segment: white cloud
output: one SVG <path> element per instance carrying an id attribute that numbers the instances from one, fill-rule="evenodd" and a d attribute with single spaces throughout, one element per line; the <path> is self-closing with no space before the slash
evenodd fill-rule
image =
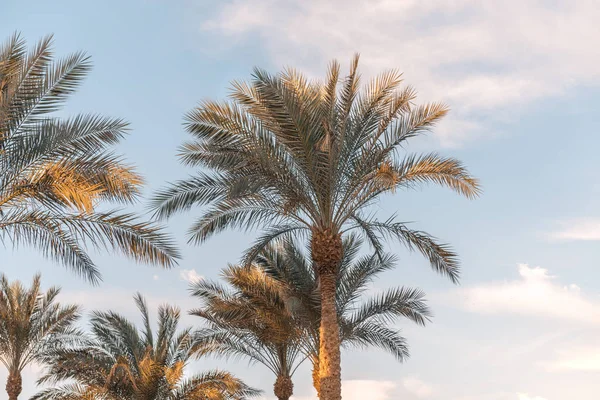
<path id="1" fill-rule="evenodd" d="M 563 371 L 567 370 L 576 371 L 600 371 L 600 347 L 593 347 L 576 347 L 575 348 L 559 350 L 557 359 L 555 361 L 545 364 L 546 368 L 551 371 Z"/>
<path id="2" fill-rule="evenodd" d="M 369 380 L 344 380 L 342 383 L 342 396 L 344 400 L 362 400 L 366 399 L 373 400 L 392 400 L 392 392 L 397 386 L 394 382 Z M 293 396 L 290 400 L 318 400 L 317 396 Z"/>
<path id="3" fill-rule="evenodd" d="M 433 393 L 433 388 L 428 384 L 416 377 L 407 377 L 402 380 L 402 384 L 406 390 L 415 395 L 419 398 L 425 398 L 431 396 Z"/>
<path id="4" fill-rule="evenodd" d="M 600 220 L 596 219 L 579 219 L 562 223 L 562 228 L 550 234 L 551 239 L 570 241 L 600 241 Z"/>
<path id="5" fill-rule="evenodd" d="M 538 396 L 534 397 L 531 397 L 530 395 L 522 393 L 518 393 L 517 396 L 518 396 L 518 400 L 545 400 L 547 399 Z"/>
<path id="6" fill-rule="evenodd" d="M 194 269 L 188 270 L 183 268 L 180 272 L 180 278 L 186 281 L 191 283 L 195 283 L 203 279 L 203 278 L 204 277 L 197 273 L 198 272 Z"/>
<path id="7" fill-rule="evenodd" d="M 157 275 L 153 275 L 153 280 L 158 281 L 159 280 L 159 276 Z"/>
<path id="8" fill-rule="evenodd" d="M 484 314 L 517 314 L 538 317 L 554 318 L 578 323 L 596 325 L 600 324 L 600 302 L 585 297 L 578 286 L 574 284 L 564 286 L 555 282 L 556 278 L 550 275 L 547 270 L 539 267 L 530 267 L 526 264 L 519 264 L 518 269 L 520 277 L 516 280 L 499 283 L 484 284 L 456 290 L 459 305 L 469 311 Z"/>
<path id="9" fill-rule="evenodd" d="M 508 0 L 499 8 L 496 3 L 473 0 L 442 1 L 348 0 L 319 1 L 315 0 L 226 0 L 216 13 L 203 27 L 238 40 L 257 40 L 250 35 L 257 35 L 261 46 L 267 49 L 276 64 L 292 64 L 314 75 L 321 75 L 325 62 L 334 57 L 346 62 L 356 50 L 363 54 L 363 66 L 368 73 L 396 67 L 404 71 L 407 82 L 415 86 L 426 100 L 443 100 L 449 102 L 454 111 L 452 127 L 461 127 L 466 130 L 451 131 L 440 129 L 442 143 L 453 144 L 480 129 L 475 121 L 492 118 L 511 118 L 517 109 L 543 97 L 561 94 L 574 85 L 597 84 L 600 79 L 600 50 L 589 46 L 600 38 L 596 23 L 600 18 L 600 9 L 594 1 L 570 1 Z"/>
<path id="10" fill-rule="evenodd" d="M 392 392 L 396 386 L 395 382 L 368 380 L 348 380 L 343 382 L 342 392 L 344 400 L 362 400 L 366 399 L 373 400 L 392 400 Z"/>

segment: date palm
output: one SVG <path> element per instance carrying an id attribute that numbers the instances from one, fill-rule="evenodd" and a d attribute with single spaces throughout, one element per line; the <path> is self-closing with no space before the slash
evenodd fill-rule
<path id="1" fill-rule="evenodd" d="M 365 298 L 370 285 L 377 275 L 393 268 L 397 259 L 388 253 L 357 256 L 362 245 L 362 241 L 354 235 L 347 235 L 343 242 L 343 255 L 338 271 L 336 294 L 336 303 L 337 317 L 340 328 L 340 342 L 342 347 L 351 348 L 377 347 L 391 354 L 400 362 L 404 361 L 410 354 L 404 337 L 389 325 L 400 319 L 406 318 L 419 325 L 425 325 L 431 316 L 422 291 L 404 287 L 388 289 Z M 285 297 L 292 300 L 289 306 L 303 326 L 303 332 L 305 337 L 303 351 L 312 364 L 313 385 L 320 397 L 319 363 L 321 304 L 320 289 L 311 258 L 306 256 L 293 242 L 286 242 L 280 247 L 269 247 L 258 256 L 256 261 L 269 277 L 279 283 Z"/>
<path id="2" fill-rule="evenodd" d="M 292 68 L 273 76 L 257 68 L 250 83 L 234 82 L 229 102 L 205 101 L 186 115 L 185 127 L 196 138 L 183 146 L 180 156 L 185 164 L 208 170 L 188 179 L 176 182 L 156 194 L 153 201 L 156 217 L 165 218 L 195 206 L 208 206 L 207 211 L 190 227 L 190 241 L 199 243 L 228 228 L 263 228 L 263 232 L 246 254 L 244 261 L 249 263 L 269 243 L 300 235 L 309 236 L 313 263 L 319 283 L 321 299 L 320 372 L 322 400 L 339 400 L 341 395 L 340 341 L 336 307 L 336 290 L 339 265 L 343 256 L 342 237 L 352 230 L 357 229 L 378 253 L 382 252 L 384 238 L 394 238 L 425 255 L 434 269 L 456 282 L 459 275 L 459 263 L 453 250 L 423 232 L 413 230 L 395 218 L 379 221 L 369 209 L 384 194 L 429 183 L 445 186 L 472 199 L 480 193 L 478 183 L 458 160 L 433 154 L 402 156 L 400 151 L 407 140 L 430 130 L 449 110 L 441 103 L 414 105 L 415 91 L 410 88 L 400 89 L 401 74 L 395 71 L 383 73 L 361 90 L 358 69 L 358 56 L 351 63 L 349 76 L 341 79 L 339 63 L 331 62 L 325 82 L 310 81 Z"/>
<path id="3" fill-rule="evenodd" d="M 210 354 L 228 358 L 246 358 L 252 362 L 257 362 L 268 368 L 277 377 L 274 385 L 274 393 L 278 400 L 287 400 L 293 395 L 293 386 L 292 377 L 297 368 L 305 358 L 302 354 L 302 342 L 305 338 L 303 327 L 288 309 L 280 284 L 266 275 L 264 270 L 255 265 L 231 266 L 223 270 L 222 275 L 229 287 L 213 282 L 200 280 L 191 287 L 192 294 L 203 301 L 202 307 L 189 312 L 204 319 L 208 326 L 197 333 L 200 354 Z"/>
<path id="4" fill-rule="evenodd" d="M 87 244 L 96 247 L 108 247 L 122 252 L 138 261 L 153 263 L 168 267 L 173 265 L 177 252 L 170 240 L 153 225 L 137 221 L 134 215 L 117 211 L 98 211 L 98 205 L 114 203 L 126 204 L 134 202 L 140 193 L 142 178 L 111 149 L 126 135 L 128 124 L 120 119 L 91 115 L 78 115 L 69 119 L 58 118 L 54 112 L 59 111 L 89 72 L 91 67 L 90 59 L 83 53 L 76 53 L 60 60 L 53 60 L 51 37 L 46 37 L 28 52 L 24 41 L 16 34 L 0 48 L 0 238 L 15 245 L 28 245 L 36 247 L 46 256 L 62 263 L 95 284 L 100 280 L 100 274 L 85 250 Z"/>
<path id="5" fill-rule="evenodd" d="M 203 307 L 190 313 L 202 317 L 209 325 L 200 331 L 201 351 L 227 357 L 243 357 L 267 366 L 277 377 L 273 390 L 278 399 L 287 400 L 293 393 L 292 375 L 297 367 L 307 358 L 312 362 L 313 384 L 318 394 L 320 390 L 319 373 L 319 354 L 320 300 L 318 283 L 311 262 L 295 244 L 287 243 L 283 246 L 269 247 L 260 253 L 253 265 L 229 267 L 222 272 L 228 287 L 207 281 L 200 281 L 192 286 L 192 294 L 203 301 Z M 344 255 L 340 265 L 336 300 L 342 346 L 378 347 L 392 354 L 401 362 L 409 355 L 405 340 L 396 330 L 390 328 L 388 324 L 403 316 L 423 326 L 430 315 L 419 290 L 403 288 L 387 290 L 365 301 L 360 301 L 376 275 L 393 267 L 395 257 L 385 254 L 380 258 L 374 255 L 357 257 L 361 242 L 353 235 L 344 239 Z"/>
<path id="6" fill-rule="evenodd" d="M 56 343 L 58 339 L 66 340 L 76 333 L 73 325 L 79 316 L 79 308 L 75 305 L 62 306 L 55 300 L 60 291 L 60 288 L 53 287 L 44 292 L 40 288 L 40 275 L 35 275 L 32 284 L 29 288 L 24 287 L 19 281 L 9 282 L 6 276 L 2 275 L 0 279 L 0 362 L 8 371 L 6 390 L 9 400 L 17 400 L 22 390 L 22 370 L 31 363 L 40 362 L 45 352 L 52 348 Z"/>
<path id="7" fill-rule="evenodd" d="M 45 375 L 39 380 L 39 384 L 71 381 L 61 386 L 47 389 L 34 396 L 32 400 L 77 400 L 91 399 L 114 400 L 224 400 L 243 399 L 259 394 L 231 374 L 221 371 L 211 371 L 184 378 L 184 372 L 197 346 L 191 327 L 177 332 L 180 313 L 179 309 L 169 306 L 161 306 L 158 310 L 158 329 L 155 334 L 151 328 L 147 305 L 143 297 L 137 293 L 135 300 L 141 313 L 144 327 L 140 332 L 131 321 L 114 312 L 94 312 L 91 321 L 92 337 L 75 345 L 69 344 L 46 354 L 43 361 L 48 367 Z"/>

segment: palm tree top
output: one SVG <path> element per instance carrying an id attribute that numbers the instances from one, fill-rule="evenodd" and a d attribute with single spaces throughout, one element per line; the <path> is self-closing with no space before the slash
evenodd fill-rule
<path id="1" fill-rule="evenodd" d="M 47 353 L 52 351 L 59 343 L 76 342 L 81 334 L 73 325 L 80 316 L 80 308 L 75 305 L 62 305 L 57 302 L 57 297 L 60 291 L 58 287 L 51 287 L 45 293 L 41 289 L 41 279 L 39 274 L 35 276 L 30 287 L 26 287 L 18 281 L 10 282 L 5 275 L 0 275 L 0 363 L 7 369 L 8 375 L 6 389 L 11 400 L 18 397 L 22 389 L 22 382 L 21 373 L 24 368 L 34 362 L 41 362 Z"/>
<path id="2" fill-rule="evenodd" d="M 330 63 L 325 81 L 311 81 L 298 71 L 289 68 L 275 75 L 258 68 L 254 70 L 251 82 L 233 82 L 228 101 L 203 101 L 185 116 L 185 128 L 195 138 L 181 147 L 180 158 L 185 165 L 209 169 L 188 179 L 176 182 L 156 194 L 153 201 L 155 217 L 166 218 L 195 206 L 209 205 L 208 211 L 190 227 L 190 241 L 203 242 L 214 234 L 229 228 L 251 229 L 261 226 L 264 230 L 244 259 L 249 263 L 269 242 L 303 233 L 328 241 L 357 228 L 379 254 L 382 249 L 382 241 L 387 237 L 395 238 L 424 254 L 436 270 L 445 274 L 455 282 L 458 278 L 458 262 L 452 250 L 423 232 L 412 230 L 395 218 L 380 222 L 368 211 L 382 194 L 430 183 L 441 185 L 469 198 L 480 195 L 480 185 L 459 160 L 434 154 L 401 156 L 402 146 L 410 139 L 430 131 L 449 109 L 442 103 L 415 105 L 416 92 L 411 87 L 401 88 L 401 74 L 394 70 L 385 72 L 361 88 L 357 55 L 352 61 L 349 75 L 341 78 L 339 62 Z"/>
<path id="3" fill-rule="evenodd" d="M 66 384 L 40 392 L 33 398 L 40 400 L 65 400 L 95 396 L 109 400 L 134 399 L 147 400 L 194 400 L 198 399 L 237 400 L 255 396 L 259 393 L 228 372 L 215 370 L 185 377 L 184 371 L 197 352 L 198 348 L 197 338 L 191 328 L 178 329 L 180 310 L 176 307 L 164 305 L 158 307 L 158 325 L 156 331 L 152 330 L 147 304 L 144 298 L 138 293 L 134 298 L 142 318 L 142 328 L 138 329 L 135 324 L 119 314 L 111 311 L 94 311 L 91 318 L 91 336 L 74 345 L 65 346 L 45 355 L 44 361 L 49 367 L 38 383 L 56 383 L 72 380 L 76 385 Z"/>

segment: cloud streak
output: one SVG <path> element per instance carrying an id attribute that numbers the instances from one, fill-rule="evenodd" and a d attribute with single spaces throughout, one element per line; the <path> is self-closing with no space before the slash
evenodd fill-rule
<path id="1" fill-rule="evenodd" d="M 554 372 L 559 371 L 600 371 L 600 347 L 586 346 L 581 346 L 558 351 L 556 359 L 554 361 L 545 364 L 546 369 Z"/>
<path id="2" fill-rule="evenodd" d="M 392 400 L 393 396 L 393 392 L 397 385 L 396 383 L 388 381 L 364 380 L 344 380 L 342 383 L 342 394 L 344 400 L 362 400 L 366 399 L 373 400 Z M 290 400 L 318 400 L 317 396 L 293 396 Z"/>
<path id="3" fill-rule="evenodd" d="M 556 277 L 550 275 L 548 271 L 540 267 L 531 267 L 526 264 L 518 264 L 519 279 L 511 281 L 478 285 L 457 290 L 455 300 L 460 307 L 468 311 L 483 314 L 512 314 L 536 317 L 542 317 L 596 326 L 600 325 L 600 303 L 583 295 L 580 288 L 576 284 L 562 285 L 556 282 Z"/>
<path id="4" fill-rule="evenodd" d="M 577 219 L 561 223 L 562 227 L 550 234 L 550 238 L 552 239 L 564 241 L 600 241 L 600 219 Z"/>
<path id="5" fill-rule="evenodd" d="M 417 377 L 412 376 L 402 379 L 402 385 L 406 390 L 414 395 L 419 398 L 428 398 L 433 394 L 433 390 L 432 386 L 426 383 Z"/>

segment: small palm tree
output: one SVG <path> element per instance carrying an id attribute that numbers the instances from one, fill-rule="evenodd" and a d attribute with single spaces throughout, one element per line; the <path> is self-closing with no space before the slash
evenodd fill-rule
<path id="1" fill-rule="evenodd" d="M 54 287 L 50 288 L 45 293 L 40 290 L 40 275 L 35 275 L 31 287 L 26 288 L 18 281 L 10 283 L 4 274 L 0 278 L 0 361 L 8 371 L 8 377 L 6 387 L 9 400 L 17 400 L 22 390 L 22 370 L 29 364 L 41 361 L 45 353 L 55 346 L 58 339 L 67 340 L 77 334 L 72 324 L 79 318 L 79 308 L 75 305 L 62 306 L 55 301 L 61 289 Z"/>
<path id="2" fill-rule="evenodd" d="M 227 372 L 212 371 L 185 378 L 184 371 L 198 346 L 190 327 L 177 333 L 180 310 L 170 306 L 161 306 L 158 310 L 158 328 L 156 335 L 151 328 L 147 305 L 142 295 L 136 294 L 135 300 L 142 316 L 144 327 L 141 332 L 129 320 L 114 312 L 94 312 L 91 321 L 92 337 L 74 345 L 70 343 L 46 354 L 43 361 L 49 367 L 38 383 L 73 381 L 60 387 L 44 390 L 32 398 L 38 400 L 104 399 L 109 400 L 192 400 L 201 399 L 214 400 L 243 399 L 260 393 Z"/>
<path id="3" fill-rule="evenodd" d="M 115 211 L 96 211 L 100 203 L 133 203 L 138 196 L 143 181 L 133 168 L 112 152 L 112 147 L 118 143 L 127 131 L 127 123 L 122 120 L 93 115 L 79 115 L 69 119 L 61 119 L 52 114 L 60 109 L 90 71 L 90 59 L 83 53 L 76 53 L 61 60 L 53 61 L 51 36 L 44 38 L 27 54 L 25 41 L 16 34 L 0 48 L 0 239 L 7 239 L 15 245 L 27 244 L 38 248 L 46 256 L 59 261 L 94 283 L 99 282 L 100 274 L 85 250 L 85 244 L 117 249 L 138 261 L 155 263 L 167 267 L 172 266 L 177 255 L 174 245 L 159 229 L 150 224 L 136 221 L 134 215 Z"/>
<path id="4" fill-rule="evenodd" d="M 391 237 L 424 254 L 434 269 L 456 282 L 459 275 L 459 264 L 453 250 L 423 232 L 414 230 L 393 218 L 380 222 L 368 210 L 384 194 L 429 183 L 445 186 L 472 199 L 480 193 L 478 183 L 458 160 L 433 154 L 401 156 L 400 151 L 409 139 L 429 131 L 449 110 L 444 104 L 414 105 L 415 91 L 411 88 L 399 89 L 402 75 L 394 70 L 382 74 L 361 90 L 357 57 L 352 61 L 349 76 L 341 79 L 339 63 L 331 62 L 325 82 L 311 81 L 292 68 L 273 76 L 257 68 L 250 83 L 234 82 L 229 102 L 205 101 L 186 116 L 186 128 L 196 139 L 182 147 L 181 156 L 184 164 L 212 170 L 173 184 L 155 195 L 153 205 L 157 218 L 164 218 L 199 205 L 210 205 L 203 216 L 190 227 L 191 241 L 199 243 L 226 229 L 264 227 L 264 232 L 244 257 L 244 262 L 250 263 L 268 243 L 301 235 L 309 236 L 313 263 L 319 283 L 321 299 L 320 374 L 322 400 L 337 400 L 341 399 L 340 332 L 335 306 L 338 271 L 343 255 L 342 237 L 354 228 L 360 231 L 377 253 L 382 253 L 384 237 Z"/>
<path id="5" fill-rule="evenodd" d="M 280 247 L 269 247 L 259 255 L 254 265 L 230 267 L 224 270 L 223 275 L 230 288 L 207 281 L 201 281 L 192 286 L 192 294 L 203 300 L 203 307 L 190 312 L 205 319 L 208 323 L 208 327 L 200 331 L 202 352 L 228 357 L 244 357 L 267 366 L 277 377 L 274 387 L 274 394 L 281 400 L 287 400 L 293 393 L 292 374 L 307 357 L 313 365 L 313 386 L 320 393 L 319 366 L 319 354 L 320 300 L 318 283 L 309 259 L 292 242 Z M 356 257 L 362 242 L 354 236 L 348 236 L 344 242 L 344 255 L 339 271 L 337 294 L 337 306 L 342 346 L 374 346 L 386 350 L 402 361 L 409 355 L 405 340 L 397 331 L 390 328 L 389 324 L 402 316 L 422 325 L 428 320 L 430 313 L 419 290 L 403 288 L 388 290 L 366 301 L 360 300 L 376 275 L 393 267 L 395 257 L 385 254 L 380 258 L 375 255 Z"/>
<path id="6" fill-rule="evenodd" d="M 224 287 L 218 283 L 202 280 L 191 286 L 192 294 L 203 301 L 202 307 L 191 311 L 190 314 L 202 317 L 209 325 L 198 332 L 199 353 L 238 358 L 242 357 L 266 366 L 277 377 L 274 386 L 274 394 L 280 400 L 287 400 L 293 395 L 293 386 L 292 377 L 297 368 L 305 358 L 302 354 L 302 342 L 305 338 L 302 326 L 288 309 L 280 283 L 266 275 L 264 270 L 255 265 L 247 266 L 230 266 L 223 271 L 222 275 L 231 288 Z"/>

